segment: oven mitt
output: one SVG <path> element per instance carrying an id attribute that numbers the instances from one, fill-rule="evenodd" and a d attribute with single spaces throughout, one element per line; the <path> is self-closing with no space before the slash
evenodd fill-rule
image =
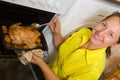
<path id="1" fill-rule="evenodd" d="M 37 49 L 33 50 L 24 52 L 26 51 L 22 51 L 22 56 L 18 57 L 18 58 L 22 64 L 26 65 L 31 61 L 32 57 L 32 55 L 33 53 L 38 56 L 42 58 L 44 58 L 44 55 L 42 50 L 40 49 Z"/>

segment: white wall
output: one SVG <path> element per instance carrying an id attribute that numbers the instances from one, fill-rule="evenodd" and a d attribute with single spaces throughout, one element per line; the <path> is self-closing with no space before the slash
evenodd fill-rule
<path id="1" fill-rule="evenodd" d="M 117 7 L 110 5 L 106 4 L 105 5 L 103 1 L 103 3 L 98 1 L 99 0 L 75 0 L 75 1 L 71 7 L 66 13 L 65 15 L 60 15 L 58 16 L 60 19 L 62 27 L 61 31 L 62 30 L 63 37 L 64 35 L 65 37 L 69 35 L 72 31 L 78 28 L 80 28 L 78 27 L 84 23 L 91 22 L 98 22 L 106 16 L 106 15 L 110 14 L 115 11 L 119 10 L 120 11 Z M 49 49 L 50 57 L 52 57 L 51 59 L 55 59 L 53 57 L 55 57 L 55 53 L 57 53 L 53 50 L 55 50 L 52 43 L 52 34 L 50 32 L 49 28 L 46 28 L 44 32 L 46 37 Z M 54 53 L 54 56 L 53 55 Z"/>
<path id="2" fill-rule="evenodd" d="M 93 21 L 98 22 L 103 18 L 105 17 L 102 17 L 108 15 L 106 14 L 111 14 L 113 12 L 118 10 L 118 9 L 117 7 L 113 7 L 110 5 L 104 4 L 95 0 L 76 0 L 72 7 L 70 9 L 65 15 L 61 15 L 60 18 L 62 25 L 62 31 L 63 35 L 66 35 L 74 29 L 78 27 L 80 27 L 78 26 L 86 22 Z"/>

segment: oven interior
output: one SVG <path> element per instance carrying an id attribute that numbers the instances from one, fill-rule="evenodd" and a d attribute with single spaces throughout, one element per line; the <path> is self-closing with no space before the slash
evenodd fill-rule
<path id="1" fill-rule="evenodd" d="M 20 22 L 24 25 L 31 25 L 33 23 L 37 23 L 41 24 L 49 22 L 54 15 L 54 13 L 52 13 L 44 11 L 31 8 L 23 6 L 10 3 L 2 1 L 0 1 L 0 27 L 3 25 L 10 26 L 10 25 L 15 23 Z M 2 42 L 1 37 L 0 35 L 0 44 L 1 42 L 0 49 L 0 57 L 6 57 L 4 56 L 9 57 L 16 57 L 16 55 L 13 50 L 9 50 L 5 48 Z M 44 41 L 43 44 L 44 45 L 43 50 L 47 51 L 48 50 L 46 41 Z M 42 27 L 38 30 L 42 32 L 42 30 L 46 27 Z"/>
<path id="2" fill-rule="evenodd" d="M 0 44 L 1 42 L 0 47 L 0 80 L 23 80 L 21 79 L 26 80 L 42 80 L 42 74 L 40 68 L 36 65 L 32 64 L 28 65 L 24 65 L 20 63 L 20 62 L 17 58 L 17 56 L 15 52 L 14 54 L 14 50 L 9 50 L 5 48 L 2 42 L 1 35 L 0 36 Z M 30 25 L 32 23 L 37 23 L 41 24 L 49 22 L 55 14 L 56 13 L 53 13 L 45 11 L 35 9 L 23 6 L 10 3 L 2 1 L 0 1 L 0 28 L 3 25 L 9 26 L 10 25 L 17 22 L 21 22 L 24 25 Z M 43 48 L 46 52 L 48 49 L 46 42 L 42 44 L 47 46 Z M 39 29 L 42 33 L 42 30 L 46 27 L 42 27 Z"/>

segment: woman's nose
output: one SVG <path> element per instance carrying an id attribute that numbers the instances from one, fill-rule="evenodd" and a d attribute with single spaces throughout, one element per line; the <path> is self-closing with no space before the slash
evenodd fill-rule
<path id="1" fill-rule="evenodd" d="M 102 36 L 104 36 L 106 34 L 106 30 L 101 30 L 100 32 L 99 30 L 99 35 Z"/>

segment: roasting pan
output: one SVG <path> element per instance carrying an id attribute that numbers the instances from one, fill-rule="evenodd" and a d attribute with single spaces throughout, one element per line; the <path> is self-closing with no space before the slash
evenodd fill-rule
<path id="1" fill-rule="evenodd" d="M 39 37 L 41 41 L 42 46 L 39 46 L 35 48 L 28 48 L 26 49 L 21 47 L 17 47 L 17 48 L 12 46 L 8 46 L 4 38 L 5 38 L 6 35 L 10 35 L 8 33 L 4 33 L 2 29 L 2 27 L 0 27 L 0 36 L 1 34 L 3 44 L 6 49 L 11 50 L 27 50 L 38 49 L 42 49 L 43 51 L 47 51 L 48 49 L 48 48 L 44 35 L 42 31 L 44 29 L 40 29 L 43 27 L 39 28 L 38 29 L 39 33 L 40 31 L 41 36 L 39 36 Z M 9 29 L 8 25 L 7 27 L 6 25 L 7 29 Z M 11 43 L 11 45 L 15 45 L 13 44 Z"/>

